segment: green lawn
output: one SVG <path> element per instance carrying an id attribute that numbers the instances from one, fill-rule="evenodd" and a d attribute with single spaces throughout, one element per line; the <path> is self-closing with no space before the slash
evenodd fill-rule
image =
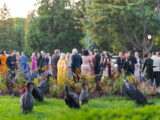
<path id="1" fill-rule="evenodd" d="M 20 109 L 19 102 L 19 98 L 12 98 L 9 96 L 1 96 L 0 99 L 0 120 L 110 120 L 108 119 L 117 120 L 115 119 L 122 120 L 132 120 L 130 119 L 139 120 L 150 120 L 150 119 L 154 120 L 158 120 L 160 117 L 160 100 L 158 99 L 149 100 L 149 101 L 153 101 L 157 104 L 154 105 L 148 106 L 142 106 L 134 104 L 134 102 L 130 100 L 126 100 L 125 98 L 104 97 L 97 100 L 90 100 L 89 104 L 87 105 L 82 106 L 80 110 L 71 109 L 66 106 L 63 100 L 55 99 L 45 99 L 45 102 L 41 103 L 35 102 L 34 108 L 32 112 L 26 115 L 21 112 Z"/>

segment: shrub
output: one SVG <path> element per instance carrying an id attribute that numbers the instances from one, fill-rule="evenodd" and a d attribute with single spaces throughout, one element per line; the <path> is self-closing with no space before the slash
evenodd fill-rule
<path id="1" fill-rule="evenodd" d="M 156 95 L 157 91 L 157 90 L 156 86 L 154 86 L 148 85 L 143 82 L 139 84 L 138 87 L 139 90 L 146 95 L 151 95 L 152 96 Z"/>

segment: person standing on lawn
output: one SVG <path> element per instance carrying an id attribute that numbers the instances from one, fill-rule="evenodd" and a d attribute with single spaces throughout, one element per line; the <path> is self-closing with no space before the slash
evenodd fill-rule
<path id="1" fill-rule="evenodd" d="M 54 52 L 54 54 L 51 59 L 52 70 L 53 74 L 53 79 L 57 80 L 57 65 L 60 58 L 60 52 L 57 48 Z"/>
<path id="2" fill-rule="evenodd" d="M 159 87 L 160 85 L 160 53 L 158 52 L 157 52 L 155 57 L 152 57 L 153 63 L 153 68 L 154 66 L 153 70 L 154 74 L 153 76 L 153 80 L 155 80 L 156 86 Z"/>
<path id="3" fill-rule="evenodd" d="M 16 53 L 17 65 L 17 69 L 20 69 L 21 67 L 21 57 L 19 52 Z"/>
<path id="4" fill-rule="evenodd" d="M 153 80 L 153 60 L 151 59 L 151 55 L 149 52 L 148 57 L 145 61 L 144 65 L 143 66 L 143 67 L 142 71 L 143 73 L 146 67 L 146 71 L 147 79 L 152 82 L 151 83 L 152 85 L 154 81 Z"/>
<path id="5" fill-rule="evenodd" d="M 13 52 L 10 52 L 9 55 L 6 60 L 7 67 L 12 71 L 14 71 L 14 65 L 13 62 L 14 64 L 13 58 L 13 54 L 14 56 Z"/>
<path id="6" fill-rule="evenodd" d="M 123 61 L 123 65 L 124 75 L 126 76 L 130 75 L 129 70 L 129 66 L 128 53 L 124 53 Z"/>
<path id="7" fill-rule="evenodd" d="M 71 68 L 73 73 L 73 78 L 75 83 L 79 81 L 79 75 L 81 71 L 82 59 L 82 57 L 78 54 L 78 50 L 77 49 L 73 49 L 72 52 L 73 56 L 72 54 L 71 64 Z"/>
<path id="8" fill-rule="evenodd" d="M 37 64 L 38 69 L 40 66 L 40 53 L 37 53 L 37 58 L 36 56 Z"/>
<path id="9" fill-rule="evenodd" d="M 49 59 L 48 66 L 48 74 L 52 74 L 52 70 L 51 59 L 50 53 L 47 53 L 48 59 Z"/>
<path id="10" fill-rule="evenodd" d="M 68 65 L 67 69 L 68 73 L 68 78 L 71 79 L 72 79 L 72 75 L 71 64 L 71 55 L 72 54 L 68 53 L 66 54 L 66 58 Z"/>
<path id="11" fill-rule="evenodd" d="M 68 67 L 68 64 L 66 59 L 66 55 L 63 53 L 61 53 L 60 60 L 58 62 L 57 66 L 58 70 L 57 79 L 57 84 L 60 85 L 64 82 L 63 81 L 68 79 L 68 69 L 67 71 Z"/>
<path id="12" fill-rule="evenodd" d="M 36 68 L 36 58 L 35 53 L 32 53 L 31 59 L 32 61 L 31 66 L 32 64 L 32 71 L 35 72 Z"/>
<path id="13" fill-rule="evenodd" d="M 152 55 L 151 59 L 154 59 L 156 56 L 156 52 L 153 52 Z"/>
<path id="14" fill-rule="evenodd" d="M 137 62 L 136 58 L 133 56 L 131 51 L 128 52 L 129 57 L 128 58 L 129 63 L 129 67 L 128 71 L 129 69 L 129 74 L 132 75 L 134 75 L 135 67 L 135 65 Z"/>
<path id="15" fill-rule="evenodd" d="M 41 55 L 39 59 L 40 59 L 40 71 L 39 69 L 40 74 L 44 72 L 45 70 L 45 52 L 43 51 L 41 51 Z"/>
<path id="16" fill-rule="evenodd" d="M 108 61 L 107 57 L 107 53 L 104 51 L 101 56 L 101 63 L 100 61 L 101 68 L 101 72 L 103 72 L 103 76 L 107 76 L 107 59 Z"/>
<path id="17" fill-rule="evenodd" d="M 94 72 L 95 76 L 96 75 L 100 74 L 101 68 L 100 61 L 101 63 L 101 56 L 98 51 L 98 49 L 95 49 L 94 52 L 93 64 Z"/>
<path id="18" fill-rule="evenodd" d="M 123 53 L 121 52 L 119 52 L 119 56 L 116 61 L 117 65 L 117 70 L 118 74 L 121 74 L 122 73 L 123 63 Z"/>
<path id="19" fill-rule="evenodd" d="M 3 50 L 1 58 L 2 69 L 2 73 L 3 75 L 6 71 L 7 73 L 6 61 L 7 57 L 5 53 L 4 52 Z"/>
<path id="20" fill-rule="evenodd" d="M 112 75 L 111 70 L 111 65 L 112 63 L 111 58 L 109 54 L 110 53 L 107 53 L 106 58 L 107 64 L 106 68 L 108 75 L 108 77 L 111 77 L 111 73 Z"/>
<path id="21" fill-rule="evenodd" d="M 27 69 L 27 59 L 26 55 L 22 52 L 21 61 L 22 69 L 25 70 Z"/>
<path id="22" fill-rule="evenodd" d="M 82 57 L 82 63 L 81 70 L 83 75 L 90 75 L 91 69 L 90 65 L 91 63 L 91 57 L 89 55 L 89 51 L 87 50 L 83 50 Z"/>
<path id="23" fill-rule="evenodd" d="M 141 63 L 141 59 L 139 57 L 139 53 L 137 52 L 135 52 L 135 55 L 137 62 L 135 65 L 135 72 L 134 70 L 135 80 L 136 82 L 140 82 L 140 73 Z"/>
<path id="24" fill-rule="evenodd" d="M 49 64 L 49 55 L 48 57 L 47 53 L 45 53 L 45 57 L 44 66 L 44 70 L 46 74 L 48 72 Z"/>

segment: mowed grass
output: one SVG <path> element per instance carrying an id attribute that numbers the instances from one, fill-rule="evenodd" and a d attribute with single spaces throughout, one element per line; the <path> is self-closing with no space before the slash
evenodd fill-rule
<path id="1" fill-rule="evenodd" d="M 0 120 L 133 120 L 131 119 L 138 120 L 159 120 L 160 118 L 160 100 L 158 99 L 150 99 L 149 102 L 153 101 L 157 104 L 153 105 L 147 105 L 145 106 L 137 105 L 132 101 L 121 97 L 117 98 L 113 97 L 103 97 L 99 99 L 94 100 L 90 100 L 89 104 L 80 107 L 82 108 L 78 110 L 76 109 L 71 109 L 66 106 L 64 100 L 56 99 L 45 99 L 44 103 L 35 102 L 34 108 L 32 112 L 28 114 L 25 114 L 21 112 L 20 107 L 20 103 L 19 105 L 20 98 L 12 98 L 9 96 L 1 96 L 0 99 Z"/>

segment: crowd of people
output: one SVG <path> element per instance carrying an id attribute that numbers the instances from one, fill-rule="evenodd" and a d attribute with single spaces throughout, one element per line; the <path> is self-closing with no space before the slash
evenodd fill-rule
<path id="1" fill-rule="evenodd" d="M 22 51 L 21 55 L 19 52 L 13 51 L 12 51 L 8 54 L 7 55 L 5 51 L 0 51 L 0 71 L 3 75 L 4 74 L 6 73 L 8 69 L 12 71 L 14 71 L 18 69 L 26 70 L 29 65 L 31 67 L 33 72 L 37 72 L 41 75 L 43 73 L 47 73 L 52 74 L 53 78 L 57 80 L 57 84 L 59 84 L 65 79 L 73 79 L 75 83 L 79 81 L 80 73 L 83 75 L 94 75 L 96 76 L 102 74 L 109 77 L 112 75 L 113 69 L 113 65 L 111 56 L 106 52 L 100 53 L 99 53 L 98 49 L 95 49 L 92 55 L 92 52 L 85 49 L 84 48 L 80 54 L 77 49 L 73 49 L 71 53 L 61 53 L 60 50 L 56 49 L 53 55 L 50 55 L 50 53 L 46 53 L 42 51 L 36 55 L 35 53 L 32 53 L 31 60 L 31 64 L 28 65 L 28 63 L 27 56 Z M 152 85 L 155 81 L 157 87 L 159 87 L 160 83 L 160 54 L 158 51 L 157 53 L 153 52 L 153 54 L 149 54 L 143 59 L 139 58 L 139 53 L 137 52 L 133 55 L 131 51 L 125 53 L 119 52 L 119 55 L 115 63 L 117 65 L 116 69 L 118 74 L 120 74 L 124 73 L 125 76 L 134 75 L 135 75 L 135 81 L 136 81 L 140 82 L 142 73 L 146 70 L 146 75 L 147 79 L 151 81 Z"/>
<path id="2" fill-rule="evenodd" d="M 74 82 L 78 82 L 80 73 L 87 75 L 90 75 L 91 73 L 96 75 L 100 74 L 102 68 L 105 69 L 107 65 L 107 62 L 109 63 L 110 59 L 107 58 L 107 55 L 103 54 L 101 55 L 97 49 L 94 50 L 94 54 L 92 56 L 92 52 L 84 49 L 83 48 L 82 53 L 78 53 L 78 50 L 73 48 L 72 53 L 69 53 L 65 54 L 60 52 L 60 50 L 56 49 L 58 50 L 55 50 L 53 55 L 52 56 L 48 53 L 46 53 L 43 51 L 40 52 L 42 53 L 37 53 L 37 55 L 34 53 L 32 53 L 31 60 L 31 64 L 28 65 L 28 60 L 27 56 L 22 52 L 21 55 L 19 52 L 13 51 L 9 52 L 7 55 L 5 51 L 1 51 L 0 54 L 0 72 L 4 74 L 6 73 L 8 69 L 12 71 L 14 71 L 18 69 L 27 70 L 27 67 L 29 66 L 31 67 L 33 72 L 37 72 L 37 70 L 39 74 L 46 72 L 53 75 L 53 78 L 57 80 L 57 83 L 59 83 L 64 79 L 72 79 L 73 77 Z M 111 70 L 108 71 L 110 71 L 109 73 L 111 76 Z M 106 62 L 107 59 L 108 61 Z"/>
<path id="3" fill-rule="evenodd" d="M 133 55 L 131 51 L 130 51 L 123 54 L 122 52 L 119 52 L 119 57 L 117 59 L 117 69 L 118 73 L 121 73 L 123 69 L 125 76 L 131 75 L 135 75 L 135 81 L 140 82 L 142 75 L 144 75 L 144 73 L 146 73 L 146 77 L 150 82 L 152 86 L 154 82 L 158 88 L 160 85 L 160 52 L 153 52 L 152 54 L 150 53 L 144 56 L 144 57 L 142 60 L 139 56 L 139 53 L 137 52 Z"/>

